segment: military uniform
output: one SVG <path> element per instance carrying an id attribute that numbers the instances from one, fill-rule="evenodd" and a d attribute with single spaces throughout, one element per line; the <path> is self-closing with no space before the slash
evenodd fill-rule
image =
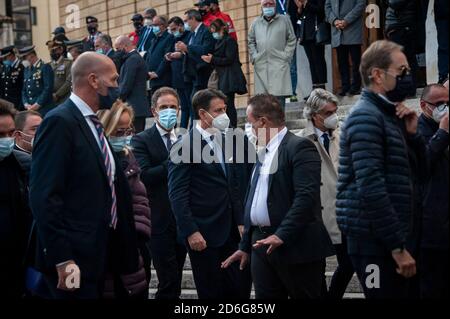
<path id="1" fill-rule="evenodd" d="M 19 59 L 16 59 L 11 66 L 3 66 L 0 72 L 0 98 L 8 101 L 14 104 L 15 108 L 19 110 L 23 110 L 23 107 L 21 94 L 23 85 L 24 71 L 24 67 Z"/>
<path id="2" fill-rule="evenodd" d="M 43 116 L 54 107 L 53 98 L 54 75 L 51 65 L 45 64 L 42 60 L 38 60 L 35 64 L 29 67 L 25 68 L 24 75 L 24 85 L 22 91 L 22 101 L 24 105 L 32 105 L 36 103 L 41 107 L 37 111 Z"/>
<path id="3" fill-rule="evenodd" d="M 71 90 L 71 73 L 72 61 L 63 57 L 61 57 L 57 62 L 53 61 L 49 64 L 52 68 L 54 75 L 54 82 L 53 91 L 54 97 L 53 102 L 57 105 L 62 103 L 69 97 Z"/>

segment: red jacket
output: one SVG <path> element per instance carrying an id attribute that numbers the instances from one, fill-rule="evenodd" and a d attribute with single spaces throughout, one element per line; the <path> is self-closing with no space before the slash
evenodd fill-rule
<path id="1" fill-rule="evenodd" d="M 128 36 L 133 43 L 133 45 L 137 45 L 137 44 L 139 40 L 139 34 L 134 31 L 132 32 L 128 35 Z"/>
<path id="2" fill-rule="evenodd" d="M 228 32 L 231 37 L 237 41 L 237 33 L 235 29 L 234 24 L 231 18 L 228 14 L 221 12 L 220 9 L 215 13 L 209 12 L 203 18 L 203 22 L 208 28 L 214 20 L 219 19 L 223 20 L 228 26 Z"/>

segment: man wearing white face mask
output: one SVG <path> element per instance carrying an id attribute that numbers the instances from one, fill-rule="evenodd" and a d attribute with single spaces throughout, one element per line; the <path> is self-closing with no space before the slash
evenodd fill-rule
<path id="1" fill-rule="evenodd" d="M 249 299 L 251 284 L 249 271 L 240 271 L 237 264 L 225 270 L 221 270 L 221 262 L 233 252 L 237 250 L 243 229 L 244 206 L 240 194 L 244 193 L 248 183 L 241 182 L 238 175 L 242 173 L 241 167 L 229 160 L 236 157 L 234 150 L 232 155 L 228 154 L 228 147 L 222 148 L 226 137 L 223 133 L 228 128 L 229 120 L 226 114 L 226 96 L 218 90 L 207 89 L 197 92 L 193 99 L 193 107 L 199 120 L 189 134 L 184 135 L 180 142 L 174 145 L 171 154 L 168 167 L 169 173 L 168 181 L 169 189 L 169 196 L 180 234 L 186 245 L 190 258 L 199 299 Z"/>
<path id="2" fill-rule="evenodd" d="M 311 140 L 315 145 L 321 157 L 322 162 L 321 171 L 321 185 L 322 217 L 335 249 L 338 261 L 338 267 L 335 272 L 332 280 L 328 294 L 330 298 L 337 299 L 341 299 L 345 292 L 347 286 L 353 275 L 354 271 L 349 257 L 347 253 L 347 249 L 345 237 L 341 233 L 338 227 L 336 217 L 336 187 L 338 175 L 339 157 L 339 135 L 337 109 L 338 111 L 338 99 L 331 93 L 323 89 L 315 89 L 311 94 L 304 109 L 304 116 L 308 121 L 306 128 L 298 134 L 300 136 L 305 137 Z M 326 293 L 326 285 L 323 285 L 323 293 Z"/>
<path id="3" fill-rule="evenodd" d="M 425 88 L 421 98 L 420 105 L 423 112 L 419 119 L 418 130 L 425 139 L 427 148 L 426 156 L 429 168 L 426 181 L 423 186 L 423 210 L 421 248 L 419 263 L 421 267 L 420 278 L 421 298 L 448 298 L 449 294 L 448 286 L 449 250 L 449 218 L 448 211 L 449 171 L 449 111 L 448 107 L 449 95 L 448 89 L 439 84 L 432 84 Z"/>

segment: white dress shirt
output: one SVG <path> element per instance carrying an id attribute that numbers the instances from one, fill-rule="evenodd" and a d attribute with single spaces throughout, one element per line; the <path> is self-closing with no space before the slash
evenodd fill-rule
<path id="1" fill-rule="evenodd" d="M 316 127 L 314 127 L 315 132 L 318 138 L 319 138 L 319 142 L 324 146 L 324 134 L 327 134 L 329 139 L 331 140 L 331 137 L 329 132 L 328 131 L 326 132 L 321 131 L 321 130 Z"/>
<path id="2" fill-rule="evenodd" d="M 217 142 L 217 139 L 218 135 L 217 134 L 212 134 L 206 130 L 203 129 L 199 123 L 197 123 L 196 128 L 200 133 L 203 139 L 207 142 L 210 147 L 214 152 L 214 153 L 216 157 L 215 163 L 218 159 L 218 161 L 222 166 L 223 164 L 223 158 L 222 149 L 221 145 Z M 212 136 L 214 135 L 214 139 L 212 140 L 211 141 L 211 136 Z"/>
<path id="3" fill-rule="evenodd" d="M 264 227 L 271 226 L 267 204 L 267 198 L 269 189 L 269 180 L 271 171 L 271 167 L 275 156 L 278 156 L 278 149 L 288 130 L 286 127 L 272 138 L 266 147 L 266 153 L 263 159 L 259 177 L 255 191 L 250 214 L 252 225 Z M 252 178 L 253 178 L 254 173 L 253 171 Z"/>
<path id="4" fill-rule="evenodd" d="M 72 93 L 70 97 L 72 101 L 80 111 L 85 119 L 99 147 L 101 152 L 101 148 L 100 139 L 97 130 L 94 124 L 90 118 L 91 115 L 96 115 L 90 107 L 79 97 L 76 94 Z M 115 179 L 116 165 L 114 159 L 113 154 L 108 143 L 106 143 L 107 151 L 108 151 L 111 162 L 112 173 L 113 179 Z"/>
<path id="5" fill-rule="evenodd" d="M 159 126 L 158 122 L 156 122 L 156 126 L 159 133 L 160 134 L 164 144 L 166 147 L 167 149 L 167 134 L 169 133 Z M 177 142 L 177 137 L 175 133 L 175 130 L 172 129 L 170 132 L 170 138 L 172 145 Z"/>

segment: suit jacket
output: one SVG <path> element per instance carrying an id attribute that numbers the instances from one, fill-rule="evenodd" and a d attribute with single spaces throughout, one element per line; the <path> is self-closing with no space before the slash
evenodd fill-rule
<path id="1" fill-rule="evenodd" d="M 19 110 L 23 110 L 22 96 L 22 92 L 24 76 L 24 67 L 20 60 L 16 60 L 12 66 L 8 68 L 3 66 L 0 70 L 0 98 L 4 99 L 14 104 L 15 108 Z"/>
<path id="2" fill-rule="evenodd" d="M 208 153 L 212 150 L 195 127 L 172 147 L 168 168 L 168 174 L 169 196 L 180 235 L 184 240 L 198 230 L 206 240 L 208 247 L 221 247 L 229 237 L 232 227 L 243 225 L 244 207 L 242 195 L 250 177 L 249 160 L 244 158 L 244 164 L 234 164 L 237 157 L 236 148 L 233 146 L 233 154 L 224 154 L 225 161 L 226 175 L 220 163 L 206 163 L 201 153 Z M 177 163 L 176 155 L 180 155 L 187 160 Z M 245 146 L 251 144 L 245 138 Z M 197 151 L 200 146 L 202 151 Z"/>
<path id="3" fill-rule="evenodd" d="M 148 77 L 147 67 L 144 60 L 136 50 L 127 54 L 124 58 L 119 78 L 119 95 L 121 99 L 129 104 L 133 107 L 136 117 L 150 117 L 150 109 L 147 97 L 147 88 L 146 84 Z"/>
<path id="4" fill-rule="evenodd" d="M 171 87 L 175 88 L 176 89 L 183 89 L 187 87 L 187 86 L 184 79 L 183 65 L 184 57 L 181 57 L 181 58 L 177 60 L 169 61 L 165 60 L 165 63 L 169 65 L 171 72 Z M 187 45 L 190 38 L 190 33 L 189 31 L 185 31 L 179 38 L 175 38 L 175 42 L 181 41 Z M 170 52 L 174 52 L 174 46 Z"/>
<path id="5" fill-rule="evenodd" d="M 56 275 L 55 265 L 73 259 L 81 269 L 81 284 L 97 284 L 104 274 L 106 265 L 108 244 L 113 253 L 109 258 L 114 271 L 123 274 L 135 273 L 138 269 L 138 252 L 129 185 L 117 159 L 116 164 L 115 186 L 117 198 L 117 209 L 118 223 L 114 232 L 110 227 L 112 197 L 103 157 L 98 145 L 85 119 L 73 102 L 70 99 L 47 115 L 37 132 L 30 177 L 30 204 L 36 223 L 37 238 L 36 261 L 36 268 L 42 272 L 52 276 Z"/>
<path id="6" fill-rule="evenodd" d="M 145 59 L 149 72 L 155 72 L 158 76 L 158 78 L 151 80 L 151 86 L 154 87 L 171 86 L 171 73 L 169 68 L 164 57 L 166 54 L 172 51 L 175 44 L 175 40 L 173 36 L 166 30 L 161 36 L 157 36 L 152 39 L 151 45 L 149 49 L 146 54 Z"/>
<path id="7" fill-rule="evenodd" d="M 321 161 L 320 156 L 315 146 L 310 140 L 296 136 L 288 131 L 278 149 L 278 169 L 269 178 L 267 202 L 271 227 L 275 229 L 274 234 L 284 241 L 283 245 L 277 248 L 273 253 L 273 257 L 283 263 L 307 263 L 323 259 L 334 254 L 331 241 L 322 220 L 321 211 L 320 189 L 321 183 Z M 250 211 L 245 214 L 245 230 L 240 249 L 247 252 L 251 252 L 251 237 L 253 228 L 251 224 Z"/>
<path id="8" fill-rule="evenodd" d="M 150 26 L 146 26 L 141 30 L 139 40 L 137 46 L 136 46 L 139 51 L 139 52 L 143 52 L 148 51 L 151 45 L 151 43 L 155 35 L 152 31 L 152 27 Z"/>
<path id="9" fill-rule="evenodd" d="M 107 56 L 108 56 L 114 63 L 116 67 L 118 73 L 120 73 L 122 62 L 122 58 L 117 52 L 112 49 L 108 52 Z"/>
<path id="10" fill-rule="evenodd" d="M 206 55 L 214 52 L 215 41 L 211 33 L 206 26 L 202 24 L 196 34 L 192 31 L 188 42 L 188 51 L 184 61 L 184 68 L 185 76 L 190 79 L 195 87 L 206 88 L 212 69 L 211 65 L 205 62 L 201 58 L 202 55 Z"/>
<path id="11" fill-rule="evenodd" d="M 168 195 L 167 173 L 168 152 L 166 147 L 155 124 L 154 126 L 135 136 L 132 141 L 133 152 L 141 169 L 141 179 L 146 187 L 148 196 L 152 211 L 152 234 L 158 235 L 164 233 L 170 224 L 175 222 Z"/>

